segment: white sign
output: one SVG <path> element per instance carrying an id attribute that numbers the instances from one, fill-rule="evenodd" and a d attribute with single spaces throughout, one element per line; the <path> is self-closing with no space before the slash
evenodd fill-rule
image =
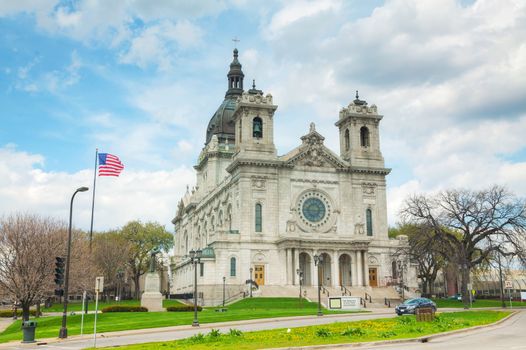
<path id="1" fill-rule="evenodd" d="M 104 281 L 104 277 L 96 277 L 96 280 L 95 291 L 99 293 L 103 292 Z"/>
<path id="2" fill-rule="evenodd" d="M 526 292 L 522 292 L 522 290 L 520 293 L 521 297 L 521 301 L 524 300 L 526 300 Z"/>
<path id="3" fill-rule="evenodd" d="M 510 280 L 506 280 L 505 283 L 505 287 L 503 288 L 507 289 L 511 289 L 513 288 L 512 283 L 512 281 Z"/>
<path id="4" fill-rule="evenodd" d="M 360 303 L 360 297 L 345 296 L 340 296 L 336 297 L 331 297 L 328 299 L 328 303 L 329 309 L 336 310 L 357 310 L 362 309 L 362 307 Z"/>

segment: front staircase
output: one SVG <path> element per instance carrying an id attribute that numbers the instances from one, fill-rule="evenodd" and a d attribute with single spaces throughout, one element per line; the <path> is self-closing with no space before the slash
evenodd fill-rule
<path id="1" fill-rule="evenodd" d="M 337 287 L 328 287 L 322 286 L 321 293 L 322 304 L 325 305 L 328 297 L 348 295 L 360 297 L 366 301 L 366 307 L 381 308 L 387 308 L 386 301 L 390 301 L 390 306 L 393 307 L 401 302 L 400 297 L 394 287 L 347 287 L 343 288 Z M 267 285 L 259 286 L 259 290 L 253 293 L 254 296 L 267 297 L 299 297 L 299 286 L 294 286 L 290 285 L 286 286 Z M 317 301 L 318 295 L 318 290 L 316 286 L 306 286 L 302 288 L 302 296 L 312 301 Z"/>

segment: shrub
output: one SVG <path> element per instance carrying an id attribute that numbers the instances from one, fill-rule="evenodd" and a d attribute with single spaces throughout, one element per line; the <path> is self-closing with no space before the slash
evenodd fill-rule
<path id="1" fill-rule="evenodd" d="M 243 335 L 242 331 L 241 331 L 237 329 L 230 329 L 229 331 L 229 335 L 235 337 L 241 336 Z"/>
<path id="2" fill-rule="evenodd" d="M 171 306 L 166 308 L 167 311 L 172 312 L 183 312 L 194 311 L 194 306 L 192 305 L 174 305 L 176 306 Z M 201 306 L 197 306 L 197 311 L 202 311 L 202 307 Z"/>
<path id="3" fill-rule="evenodd" d="M 380 332 L 378 335 L 379 337 L 384 338 L 390 338 L 395 336 L 398 334 L 394 331 L 383 331 L 385 332 Z"/>
<path id="4" fill-rule="evenodd" d="M 0 313 L 0 317 L 5 318 L 13 317 L 14 312 L 11 310 L 1 310 Z M 37 315 L 36 310 L 30 310 L 29 314 L 31 315 L 29 316 L 35 316 Z M 20 317 L 22 316 L 22 310 L 18 309 L 20 310 L 17 310 L 17 316 Z M 42 314 L 43 313 L 40 313 L 40 317 Z"/>
<path id="5" fill-rule="evenodd" d="M 123 305 L 112 305 L 114 306 L 109 306 L 102 309 L 103 314 L 104 313 L 113 312 L 148 312 L 148 309 L 144 307 L 139 306 Z"/>
<path id="6" fill-rule="evenodd" d="M 399 324 L 406 325 L 411 325 L 416 324 L 416 318 L 414 317 L 409 316 L 405 316 L 403 317 L 399 317 L 396 319 Z"/>
<path id="7" fill-rule="evenodd" d="M 366 334 L 366 330 L 365 332 L 362 328 L 349 328 L 340 334 L 344 335 L 342 336 L 362 336 Z"/>
<path id="8" fill-rule="evenodd" d="M 327 337 L 331 336 L 331 333 L 329 329 L 325 328 L 320 328 L 316 330 L 315 334 L 319 337 Z"/>
<path id="9" fill-rule="evenodd" d="M 221 336 L 221 334 L 219 330 L 220 329 L 210 329 L 212 330 L 208 333 L 208 337 L 213 338 L 217 338 Z"/>
<path id="10" fill-rule="evenodd" d="M 198 333 L 189 338 L 189 341 L 193 343 L 200 343 L 204 342 L 205 338 L 203 334 L 202 333 Z"/>

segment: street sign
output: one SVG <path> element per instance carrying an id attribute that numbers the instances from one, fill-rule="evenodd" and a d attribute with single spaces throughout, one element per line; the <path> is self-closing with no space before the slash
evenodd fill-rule
<path id="1" fill-rule="evenodd" d="M 103 292 L 104 281 L 104 277 L 96 277 L 96 280 L 95 291 L 99 293 Z"/>
<path id="2" fill-rule="evenodd" d="M 512 281 L 510 280 L 506 280 L 504 284 L 504 288 L 507 289 L 512 289 L 513 287 Z"/>

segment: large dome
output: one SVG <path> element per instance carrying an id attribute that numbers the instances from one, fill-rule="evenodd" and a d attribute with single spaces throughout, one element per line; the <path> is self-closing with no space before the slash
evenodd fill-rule
<path id="1" fill-rule="evenodd" d="M 221 142 L 228 138 L 229 142 L 234 142 L 235 136 L 235 124 L 233 119 L 233 115 L 236 103 L 235 98 L 226 98 L 214 114 L 209 123 L 207 128 L 206 141 L 207 145 L 213 135 L 217 135 L 219 141 Z"/>
<path id="2" fill-rule="evenodd" d="M 234 143 L 235 137 L 235 123 L 233 119 L 233 113 L 235 108 L 236 100 L 243 92 L 243 83 L 244 75 L 242 71 L 242 66 L 238 60 L 238 50 L 234 48 L 233 55 L 233 60 L 230 65 L 230 69 L 227 75 L 228 79 L 228 89 L 225 95 L 225 99 L 214 114 L 209 122 L 206 133 L 206 143 L 207 145 L 213 135 L 217 135 L 219 141 L 223 142 L 227 137 L 229 142 Z"/>

